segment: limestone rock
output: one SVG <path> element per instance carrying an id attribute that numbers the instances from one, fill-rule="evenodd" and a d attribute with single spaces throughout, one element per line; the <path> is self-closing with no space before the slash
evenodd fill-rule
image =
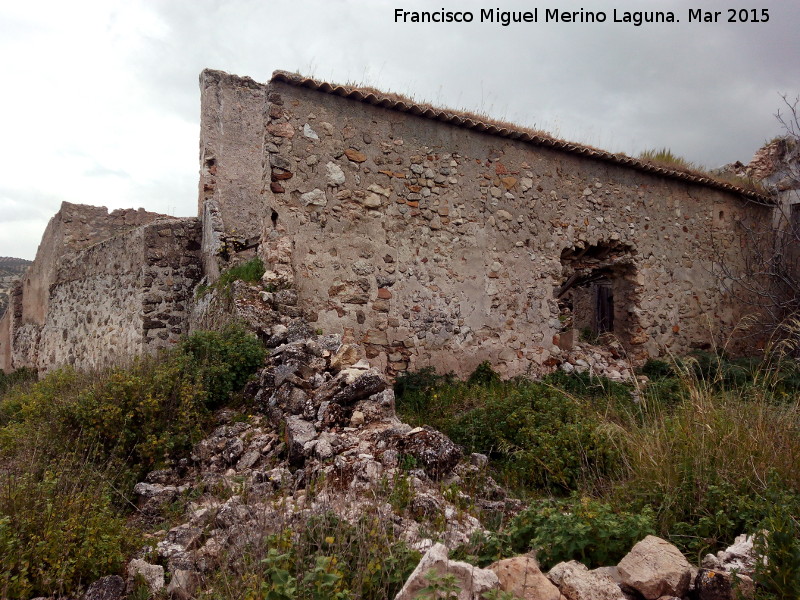
<path id="1" fill-rule="evenodd" d="M 757 560 L 757 556 L 754 547 L 754 536 L 745 534 L 736 537 L 733 544 L 723 551 L 718 552 L 716 558 L 719 563 L 719 568 L 729 572 L 735 570 L 739 573 L 751 576 L 754 572 Z"/>
<path id="2" fill-rule="evenodd" d="M 563 598 L 557 587 L 542 573 L 536 560 L 527 556 L 519 556 L 495 562 L 487 568 L 496 574 L 500 583 L 500 589 L 516 596 L 521 600 L 559 600 Z"/>
<path id="3" fill-rule="evenodd" d="M 309 192 L 305 193 L 300 196 L 300 199 L 303 204 L 307 206 L 311 205 L 316 206 L 326 206 L 327 202 L 327 199 L 324 191 L 317 188 Z"/>
<path id="4" fill-rule="evenodd" d="M 331 161 L 326 164 L 327 185 L 334 187 L 342 186 L 345 182 L 345 176 L 344 172 L 339 165 Z"/>
<path id="5" fill-rule="evenodd" d="M 387 382 L 381 373 L 377 369 L 373 368 L 363 372 L 357 378 L 342 389 L 331 398 L 331 402 L 343 405 L 348 405 L 382 391 L 387 388 Z"/>
<path id="6" fill-rule="evenodd" d="M 448 559 L 447 549 L 443 544 L 437 543 L 430 547 L 395 598 L 395 600 L 415 600 L 418 596 L 419 592 L 429 584 L 425 577 L 432 570 L 440 576 L 450 574 L 455 576 L 459 590 L 457 600 L 480 600 L 484 593 L 499 587 L 499 580 L 493 572 L 487 569 L 482 569 L 463 562 L 452 561 Z"/>
<path id="7" fill-rule="evenodd" d="M 437 479 L 450 472 L 458 462 L 462 455 L 461 449 L 444 434 L 426 426 L 416 428 L 408 432 L 401 441 L 401 450 L 414 457 L 430 477 Z"/>
<path id="8" fill-rule="evenodd" d="M 167 588 L 167 593 L 173 598 L 180 600 L 188 600 L 193 597 L 193 593 L 199 585 L 200 581 L 200 575 L 196 571 L 179 569 L 172 572 L 170 582 Z"/>
<path id="9" fill-rule="evenodd" d="M 695 580 L 695 588 L 698 600 L 746 600 L 754 597 L 755 589 L 753 580 L 747 576 L 706 569 L 700 569 Z"/>
<path id="10" fill-rule="evenodd" d="M 303 451 L 305 444 L 313 439 L 317 433 L 313 423 L 304 420 L 295 416 L 288 416 L 285 421 L 285 428 L 289 452 L 290 461 L 294 463 L 302 462 Z"/>
<path id="11" fill-rule="evenodd" d="M 152 594 L 156 594 L 165 587 L 164 568 L 159 565 L 152 565 L 141 559 L 135 559 L 128 562 L 127 572 L 128 576 L 127 587 L 130 592 L 134 588 L 137 576 L 140 576 L 149 589 Z"/>
<path id="12" fill-rule="evenodd" d="M 623 583 L 639 592 L 648 600 L 654 600 L 666 595 L 683 596 L 688 592 L 691 576 L 691 567 L 687 560 L 675 546 L 664 540 L 655 536 L 648 536 L 643 540 L 637 543 L 618 565 L 618 570 Z"/>
<path id="13" fill-rule="evenodd" d="M 609 577 L 600 573 L 589 571 L 586 566 L 576 561 L 558 563 L 551 569 L 547 576 L 558 588 L 566 600 L 626 600 L 624 595 L 617 584 Z"/>
<path id="14" fill-rule="evenodd" d="M 125 593 L 125 581 L 120 577 L 116 575 L 112 575 L 101 578 L 90 585 L 81 600 L 121 600 Z"/>
<path id="15" fill-rule="evenodd" d="M 330 361 L 330 368 L 335 372 L 341 371 L 344 368 L 352 366 L 364 357 L 364 352 L 361 347 L 351 344 L 342 344 Z"/>

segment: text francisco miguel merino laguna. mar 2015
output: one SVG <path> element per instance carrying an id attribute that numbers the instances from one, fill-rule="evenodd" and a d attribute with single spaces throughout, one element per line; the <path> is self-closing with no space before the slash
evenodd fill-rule
<path id="1" fill-rule="evenodd" d="M 517 23 L 626 23 L 637 27 L 647 23 L 679 23 L 683 17 L 688 23 L 765 23 L 769 21 L 769 8 L 744 8 L 715 10 L 695 9 L 687 9 L 685 14 L 677 14 L 673 11 L 634 11 L 620 10 L 615 8 L 610 11 L 598 10 L 584 10 L 572 11 L 555 8 L 542 8 L 536 7 L 529 11 L 505 11 L 498 8 L 481 9 L 480 11 L 451 11 L 443 8 L 437 11 L 407 11 L 401 8 L 394 9 L 394 22 L 399 23 L 491 23 L 507 26 Z"/>

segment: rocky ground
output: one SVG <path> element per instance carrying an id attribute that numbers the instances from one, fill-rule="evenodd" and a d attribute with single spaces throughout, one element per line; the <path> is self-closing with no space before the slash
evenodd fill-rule
<path id="1" fill-rule="evenodd" d="M 405 543 L 426 553 L 396 599 L 407 600 L 418 598 L 430 572 L 453 575 L 459 588 L 458 600 L 478 600 L 492 589 L 507 591 L 524 600 L 664 600 L 682 598 L 705 600 L 732 599 L 732 578 L 739 577 L 740 589 L 752 595 L 752 541 L 743 538 L 725 553 L 707 557 L 702 569 L 693 568 L 673 545 L 652 535 L 638 543 L 619 564 L 590 571 L 578 562 L 561 563 L 544 575 L 531 555 L 502 560 L 485 569 L 448 559 L 448 550 L 466 542 L 471 534 L 483 527 L 480 518 L 494 513 L 513 514 L 522 507 L 486 474 L 487 458 L 481 455 L 463 456 L 461 450 L 441 433 L 429 428 L 413 428 L 399 421 L 394 410 L 394 394 L 385 377 L 365 360 L 361 347 L 342 343 L 338 335 L 316 336 L 298 326 L 286 331 L 286 342 L 275 348 L 248 392 L 254 399 L 253 414 L 242 416 L 229 411 L 220 413 L 221 425 L 172 469 L 154 471 L 135 487 L 142 519 L 162 519 L 164 508 L 180 498 L 191 498 L 174 526 L 152 533 L 151 546 L 128 564 L 128 583 L 114 576 L 99 581 L 84 595 L 86 600 L 120 599 L 137 576 L 146 582 L 153 594 L 165 592 L 176 598 L 190 598 L 205 585 L 206 574 L 218 566 L 221 555 L 321 514 L 333 513 L 351 524 L 367 511 L 378 515 Z M 390 491 L 402 481 L 410 487 L 403 507 L 393 504 Z M 469 489 L 471 510 L 465 510 L 458 496 L 444 490 Z"/>
<path id="2" fill-rule="evenodd" d="M 167 469 L 152 472 L 135 486 L 140 520 L 152 530 L 147 545 L 127 566 L 128 581 L 114 575 L 97 581 L 86 593 L 83 600 L 118 600 L 130 595 L 136 581 L 145 583 L 153 597 L 191 598 L 208 589 L 209 578 L 235 556 L 244 556 L 247 548 L 271 535 L 291 531 L 321 515 L 332 515 L 354 525 L 366 513 L 376 518 L 397 539 L 425 554 L 396 599 L 414 600 L 430 582 L 429 573 L 455 576 L 459 600 L 479 600 L 492 590 L 508 592 L 523 600 L 671 600 L 733 600 L 732 581 L 738 576 L 740 590 L 752 597 L 753 541 L 743 538 L 725 553 L 707 557 L 700 569 L 691 566 L 674 546 L 652 535 L 638 543 L 620 563 L 591 571 L 578 562 L 560 563 L 544 575 L 533 556 L 519 556 L 498 562 L 485 569 L 448 559 L 448 551 L 466 542 L 487 523 L 509 518 L 524 508 L 488 475 L 485 455 L 465 455 L 446 435 L 427 427 L 413 428 L 397 419 L 393 391 L 387 378 L 367 361 L 362 347 L 344 342 L 339 335 L 315 335 L 295 312 L 296 297 L 290 289 L 271 294 L 235 281 L 233 292 L 235 312 L 273 348 L 264 366 L 246 390 L 250 415 L 221 410 L 217 429 L 194 447 L 192 454 Z M 557 352 L 552 368 L 602 375 L 620 381 L 634 376 L 620 348 L 575 342 L 570 349 Z"/>

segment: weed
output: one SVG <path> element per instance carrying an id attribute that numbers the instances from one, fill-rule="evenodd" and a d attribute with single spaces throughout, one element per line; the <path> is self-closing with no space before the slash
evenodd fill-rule
<path id="1" fill-rule="evenodd" d="M 500 375 L 494 371 L 489 361 L 484 361 L 471 373 L 467 380 L 467 385 L 476 385 L 489 386 L 500 382 Z"/>
<path id="2" fill-rule="evenodd" d="M 471 555 L 478 564 L 485 565 L 502 558 L 533 551 L 543 568 L 549 568 L 562 561 L 577 560 L 591 568 L 616 563 L 626 554 L 635 543 L 654 531 L 654 515 L 649 507 L 637 513 L 622 511 L 612 505 L 586 497 L 574 496 L 566 500 L 544 499 L 535 501 L 526 509 L 511 520 L 500 532 L 477 536 L 470 547 L 460 548 L 456 555 Z"/>
<path id="3" fill-rule="evenodd" d="M 457 584 L 456 576 L 451 573 L 440 574 L 435 570 L 431 569 L 424 575 L 427 585 L 419 591 L 415 597 L 415 600 L 457 600 L 461 590 Z"/>
<path id="4" fill-rule="evenodd" d="M 218 280 L 212 284 L 204 283 L 199 284 L 195 289 L 195 295 L 198 300 L 214 290 L 218 290 L 227 298 L 231 298 L 231 286 L 234 281 L 242 281 L 250 283 L 260 283 L 261 279 L 265 272 L 265 267 L 263 262 L 260 258 L 256 257 L 248 261 L 232 267 L 222 272 Z"/>
<path id="5" fill-rule="evenodd" d="M 655 163 L 671 167 L 676 167 L 684 169 L 695 169 L 696 165 L 682 157 L 676 155 L 668 148 L 661 149 L 651 149 L 641 152 L 638 158 L 644 161 Z"/>

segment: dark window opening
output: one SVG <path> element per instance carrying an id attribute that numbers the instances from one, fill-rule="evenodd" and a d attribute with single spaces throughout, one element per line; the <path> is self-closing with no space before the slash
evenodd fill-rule
<path id="1" fill-rule="evenodd" d="M 612 282 L 609 280 L 602 280 L 593 284 L 592 289 L 595 301 L 595 313 L 594 318 L 596 326 L 596 332 L 600 334 L 614 331 L 614 299 Z"/>

